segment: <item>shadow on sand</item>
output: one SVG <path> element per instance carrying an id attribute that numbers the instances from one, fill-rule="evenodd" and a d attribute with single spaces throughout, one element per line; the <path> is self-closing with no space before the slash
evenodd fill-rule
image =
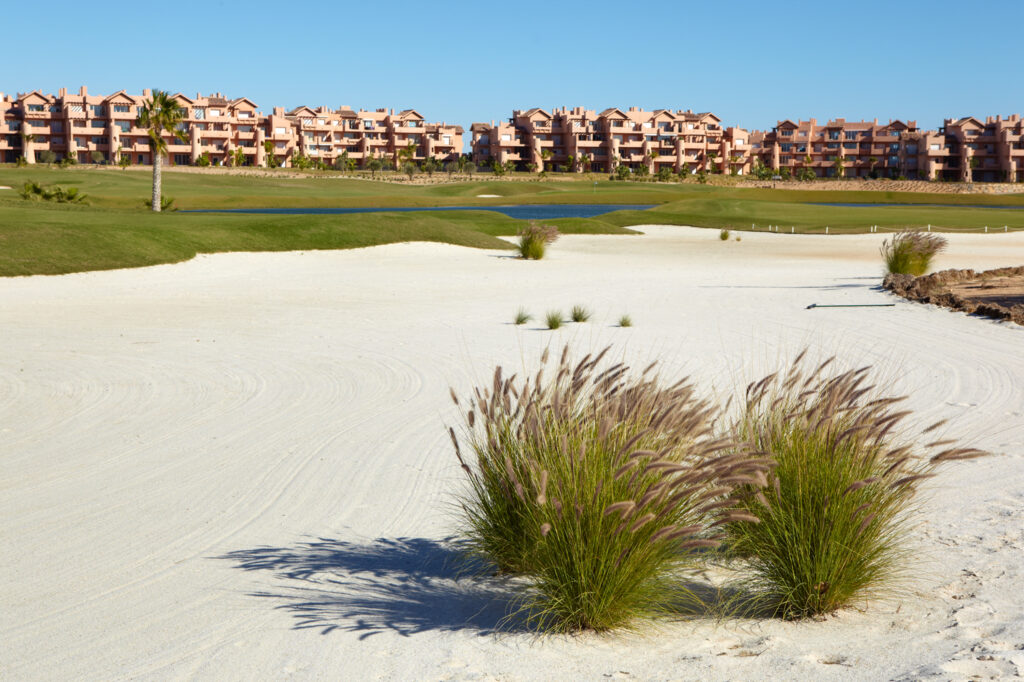
<path id="1" fill-rule="evenodd" d="M 275 608 L 289 612 L 295 620 L 294 628 L 319 630 L 322 635 L 336 630 L 360 633 L 360 640 L 388 630 L 407 637 L 425 631 L 475 631 L 482 634 L 525 630 L 525 623 L 511 615 L 516 609 L 518 591 L 506 581 L 487 576 L 487 566 L 469 563 L 455 541 L 418 538 L 379 539 L 365 544 L 320 537 L 291 547 L 261 547 L 231 552 L 219 558 L 234 562 L 237 568 L 248 571 L 265 571 L 273 574 L 277 588 L 250 594 L 273 603 Z"/>

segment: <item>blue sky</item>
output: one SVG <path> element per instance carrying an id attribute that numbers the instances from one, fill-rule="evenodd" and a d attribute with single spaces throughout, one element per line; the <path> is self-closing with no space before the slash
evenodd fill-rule
<path id="1" fill-rule="evenodd" d="M 4 66 L 0 71 L 0 91 L 8 93 L 86 86 L 95 93 L 154 88 L 249 97 L 267 112 L 275 105 L 417 108 L 426 118 L 463 124 L 508 118 L 514 108 L 570 106 L 667 108 L 715 111 L 726 124 L 765 129 L 786 118 L 916 119 L 921 127 L 937 127 L 946 116 L 1024 113 L 1024 0 L 984 2 L 918 1 L 833 3 L 626 1 L 486 3 L 456 2 L 239 2 L 103 4 L 77 1 L 46 3 L 44 18 L 33 3 L 11 2 L 4 12 Z"/>

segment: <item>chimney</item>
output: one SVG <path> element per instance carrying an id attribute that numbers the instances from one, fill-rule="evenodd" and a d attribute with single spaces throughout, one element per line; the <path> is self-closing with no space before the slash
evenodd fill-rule
<path id="1" fill-rule="evenodd" d="M 67 93 L 66 88 L 63 87 L 58 89 L 58 97 L 62 99 L 65 98 Z"/>
<path id="2" fill-rule="evenodd" d="M 143 97 L 147 98 L 151 98 L 152 96 L 152 90 L 147 88 L 143 90 Z"/>
<path id="3" fill-rule="evenodd" d="M 86 96 L 87 94 L 87 89 L 85 85 L 81 86 L 79 92 L 79 96 Z"/>

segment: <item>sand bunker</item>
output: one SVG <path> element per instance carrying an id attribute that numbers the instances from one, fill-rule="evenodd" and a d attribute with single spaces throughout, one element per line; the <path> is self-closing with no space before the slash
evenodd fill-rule
<path id="1" fill-rule="evenodd" d="M 0 185 L 0 190 L 8 190 L 13 189 L 9 186 L 4 186 Z"/>
<path id="2" fill-rule="evenodd" d="M 478 198 L 500 198 L 501 196 L 502 195 L 492 194 L 479 194 L 475 196 Z"/>
<path id="3" fill-rule="evenodd" d="M 0 280 L 0 520 L 0 677 L 6 680 L 323 679 L 948 679 L 1010 677 L 1024 670 L 1024 330 L 902 300 L 881 289 L 880 235 L 816 236 L 743 233 L 743 242 L 720 242 L 717 230 L 640 226 L 644 236 L 563 236 L 540 262 L 508 258 L 509 253 L 420 243 L 326 252 L 221 254 L 143 269 Z M 888 603 L 870 601 L 822 622 L 668 623 L 643 636 L 537 638 L 517 631 L 493 638 L 515 586 L 458 575 L 448 494 L 462 479 L 444 426 L 459 423 L 447 387 L 462 392 L 489 380 L 494 366 L 532 367 L 546 345 L 570 343 L 581 352 L 613 344 L 615 354 L 638 368 L 657 358 L 666 375 L 691 375 L 725 393 L 809 345 L 854 363 L 875 363 L 925 424 L 949 418 L 939 437 L 960 438 L 997 455 L 951 467 L 932 480 L 914 551 L 917 578 L 904 598 Z M 984 269 L 1020 264 L 1024 233 L 952 236 L 938 266 Z M 511 318 L 522 305 L 540 321 L 546 311 L 577 304 L 594 310 L 592 321 L 546 332 L 538 322 L 516 327 Z M 806 305 L 895 302 L 895 307 L 806 309 Z M 633 317 L 632 329 L 616 326 L 623 313 Z"/>

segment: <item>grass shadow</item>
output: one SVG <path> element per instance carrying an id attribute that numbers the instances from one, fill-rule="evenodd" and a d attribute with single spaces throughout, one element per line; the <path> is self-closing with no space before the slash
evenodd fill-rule
<path id="1" fill-rule="evenodd" d="M 361 640 L 389 630 L 405 637 L 428 631 L 475 631 L 481 634 L 525 630 L 525 624 L 515 617 L 518 591 L 509 583 L 487 575 L 488 566 L 468 561 L 458 543 L 448 538 L 440 541 L 422 538 L 383 538 L 364 544 L 329 538 L 319 538 L 288 547 L 261 547 L 234 551 L 217 558 L 234 562 L 236 568 L 247 571 L 264 571 L 273 575 L 276 587 L 249 595 L 265 600 L 294 617 L 294 629 L 319 631 L 322 635 L 337 631 L 358 633 Z"/>

